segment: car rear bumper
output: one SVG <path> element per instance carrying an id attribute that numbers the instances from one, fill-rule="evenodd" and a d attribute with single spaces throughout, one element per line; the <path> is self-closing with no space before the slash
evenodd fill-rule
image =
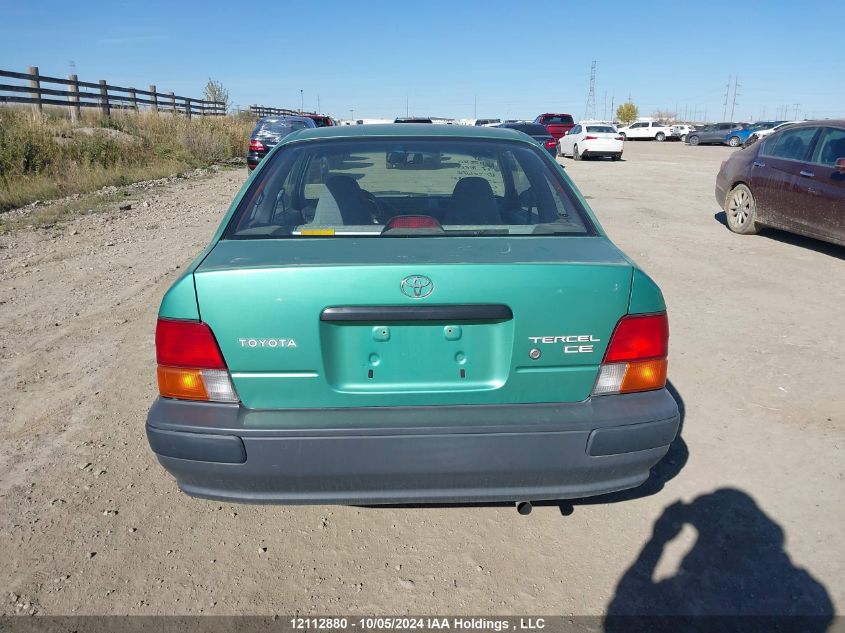
<path id="1" fill-rule="evenodd" d="M 468 406 L 394 407 L 311 410 L 258 411 L 232 405 L 158 399 L 148 413 L 147 437 L 161 464 L 175 477 L 181 490 L 192 496 L 245 503 L 301 503 L 374 504 L 536 500 L 579 498 L 635 487 L 647 480 L 650 468 L 665 455 L 680 426 L 677 404 L 665 389 L 653 392 L 594 398 L 580 403 Z"/>
<path id="2" fill-rule="evenodd" d="M 582 153 L 592 156 L 613 156 L 622 154 L 624 147 L 623 141 L 618 141 L 611 139 L 603 139 L 594 141 L 584 141 Z"/>
<path id="3" fill-rule="evenodd" d="M 261 161 L 265 156 L 267 152 L 261 152 L 250 150 L 247 155 L 247 164 L 250 169 L 254 169 Z"/>

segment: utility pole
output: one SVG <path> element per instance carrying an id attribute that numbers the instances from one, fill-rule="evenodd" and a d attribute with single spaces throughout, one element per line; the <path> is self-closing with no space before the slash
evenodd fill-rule
<path id="1" fill-rule="evenodd" d="M 792 120 L 798 120 L 798 115 L 800 104 L 796 103 L 795 105 L 794 103 L 794 119 Z"/>
<path id="2" fill-rule="evenodd" d="M 317 96 L 317 112 L 320 113 L 321 113 L 320 99 L 319 93 Z"/>
<path id="3" fill-rule="evenodd" d="M 355 117 L 354 116 L 354 109 L 350 109 L 350 117 L 354 124 Z"/>
<path id="4" fill-rule="evenodd" d="M 727 111 L 727 106 L 729 99 L 731 80 L 731 75 L 729 75 L 729 79 L 726 88 L 726 92 L 724 97 L 723 110 L 723 115 L 722 120 L 724 121 L 726 117 Z"/>
<path id="5" fill-rule="evenodd" d="M 304 110 L 304 94 L 302 88 L 300 91 L 301 99 L 300 112 L 301 114 Z"/>
<path id="6" fill-rule="evenodd" d="M 614 108 L 615 102 L 615 95 L 613 95 L 611 101 L 611 110 L 610 108 L 611 114 L 611 120 L 615 120 L 616 117 Z"/>
<path id="7" fill-rule="evenodd" d="M 585 109 L 584 119 L 595 119 L 595 89 L 596 67 L 596 61 L 593 59 L 591 66 L 589 89 Z"/>
<path id="8" fill-rule="evenodd" d="M 738 82 L 738 76 L 734 78 L 734 87 L 730 121 L 733 123 L 735 110 L 737 94 L 737 90 L 740 85 Z"/>
<path id="9" fill-rule="evenodd" d="M 607 122 L 607 101 L 606 96 L 607 98 L 606 90 L 604 93 L 604 98 L 603 115 L 602 119 Z"/>

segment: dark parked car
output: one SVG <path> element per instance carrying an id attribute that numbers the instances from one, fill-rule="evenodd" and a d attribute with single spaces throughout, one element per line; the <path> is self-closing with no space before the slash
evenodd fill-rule
<path id="1" fill-rule="evenodd" d="M 569 132 L 575 125 L 572 115 L 566 114 L 544 113 L 535 118 L 534 123 L 538 123 L 545 126 L 548 132 L 557 140 Z"/>
<path id="2" fill-rule="evenodd" d="M 826 120 L 800 123 L 789 126 L 738 152 L 723 163 L 716 182 L 716 198 L 726 213 L 728 227 L 736 233 L 747 234 L 757 233 L 761 227 L 769 226 L 845 246 L 845 120 Z"/>
<path id="3" fill-rule="evenodd" d="M 690 145 L 717 144 L 722 144 L 725 138 L 734 130 L 740 130 L 745 127 L 739 123 L 718 123 L 716 124 L 709 124 L 702 126 L 697 126 L 695 131 L 688 134 L 686 142 Z"/>
<path id="4" fill-rule="evenodd" d="M 557 143 L 555 139 L 547 130 L 543 125 L 534 123 L 515 122 L 511 123 L 506 122 L 497 127 L 513 129 L 525 133 L 543 146 L 552 156 L 556 156 L 557 152 Z"/>
<path id="5" fill-rule="evenodd" d="M 428 117 L 399 117 L 394 120 L 394 123 L 428 123 L 428 124 L 432 123 L 432 119 Z"/>
<path id="6" fill-rule="evenodd" d="M 252 170 L 259 164 L 266 154 L 286 136 L 291 133 L 306 128 L 314 128 L 319 127 L 312 118 L 304 116 L 269 116 L 259 119 L 250 137 L 247 156 L 248 169 Z"/>

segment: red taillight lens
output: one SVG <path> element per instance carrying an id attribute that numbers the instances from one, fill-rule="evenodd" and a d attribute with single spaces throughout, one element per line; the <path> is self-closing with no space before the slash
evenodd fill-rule
<path id="1" fill-rule="evenodd" d="M 544 145 L 546 149 L 552 149 L 556 148 L 556 141 L 552 140 L 549 140 L 545 141 Z"/>
<path id="2" fill-rule="evenodd" d="M 668 330 L 668 320 L 665 313 L 651 315 L 629 315 L 620 320 L 611 338 L 593 390 L 593 396 L 645 391 L 665 388 L 667 378 Z"/>
<path id="3" fill-rule="evenodd" d="M 156 331 L 156 349 L 158 365 L 157 374 L 160 395 L 167 398 L 236 403 L 239 399 L 231 380 L 228 370 L 213 334 L 208 325 L 195 321 L 185 321 L 166 319 L 158 319 Z"/>
<path id="4" fill-rule="evenodd" d="M 666 313 L 651 315 L 630 315 L 622 318 L 617 325 L 606 353 L 604 362 L 609 363 L 638 360 L 665 358 L 668 353 L 668 321 Z"/>
<path id="5" fill-rule="evenodd" d="M 625 140 L 624 137 L 620 136 L 616 137 L 615 136 L 615 140 L 619 141 L 623 141 Z"/>
<path id="6" fill-rule="evenodd" d="M 206 369 L 226 369 L 226 365 L 221 354 L 213 333 L 207 324 L 199 322 L 164 319 L 158 319 L 155 338 L 157 359 L 158 364 L 171 367 L 186 367 Z"/>
<path id="7" fill-rule="evenodd" d="M 260 141 L 256 139 L 251 139 L 249 145 L 249 151 L 265 151 L 266 149 L 265 145 Z"/>
<path id="8" fill-rule="evenodd" d="M 397 216 L 391 219 L 387 224 L 384 231 L 395 229 L 437 228 L 440 228 L 441 226 L 437 219 L 426 215 L 405 215 L 403 216 Z"/>
<path id="9" fill-rule="evenodd" d="M 595 136 L 591 136 L 587 135 L 589 136 L 585 136 L 583 140 L 596 140 L 599 138 Z"/>

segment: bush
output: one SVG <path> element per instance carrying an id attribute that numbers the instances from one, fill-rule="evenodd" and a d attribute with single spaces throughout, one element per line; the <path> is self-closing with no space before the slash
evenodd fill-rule
<path id="1" fill-rule="evenodd" d="M 248 138 L 254 123 L 252 119 L 228 116 L 187 118 L 169 113 L 119 112 L 104 120 L 97 112 L 84 112 L 78 124 L 71 124 L 64 109 L 47 109 L 43 118 L 35 119 L 27 108 L 0 107 L 0 212 L 41 199 L 91 191 L 103 186 L 138 181 L 245 155 Z"/>

